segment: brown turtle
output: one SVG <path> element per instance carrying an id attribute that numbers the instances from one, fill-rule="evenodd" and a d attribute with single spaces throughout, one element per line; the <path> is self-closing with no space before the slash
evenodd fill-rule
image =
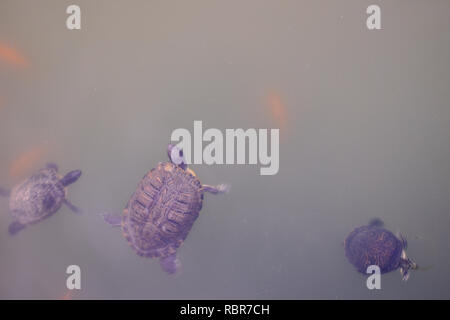
<path id="1" fill-rule="evenodd" d="M 0 189 L 0 195 L 5 196 L 9 196 L 9 207 L 12 214 L 16 221 L 10 224 L 9 229 L 9 233 L 13 235 L 20 231 L 27 225 L 35 224 L 49 217 L 58 211 L 64 203 L 74 212 L 79 213 L 79 209 L 67 200 L 67 187 L 71 184 L 78 180 L 81 175 L 81 170 L 75 170 L 68 173 L 64 177 L 58 174 L 58 168 L 56 164 L 48 163 L 46 167 L 40 170 L 14 187 L 11 191 Z"/>
<path id="2" fill-rule="evenodd" d="M 230 188 L 224 184 L 216 186 L 202 185 L 194 172 L 188 168 L 184 159 L 182 150 L 169 144 L 168 148 L 169 162 L 159 163 L 157 167 L 148 172 L 143 178 L 128 202 L 121 216 L 109 214 L 103 214 L 105 221 L 114 226 L 121 226 L 123 234 L 128 242 L 138 255 L 150 258 L 160 258 L 160 262 L 163 269 L 170 274 L 176 273 L 180 263 L 176 257 L 177 250 L 186 238 L 202 207 L 204 191 L 214 194 L 227 192 Z"/>
<path id="3" fill-rule="evenodd" d="M 407 241 L 400 233 L 397 237 L 390 231 L 384 228 L 382 220 L 374 219 L 368 225 L 357 227 L 347 237 L 344 244 L 346 256 L 350 263 L 354 265 L 359 273 L 366 274 L 367 268 L 371 265 L 379 266 L 381 274 L 390 272 L 399 268 L 404 281 L 408 280 L 410 269 L 414 270 L 418 268 L 417 264 L 410 260 L 406 255 Z"/>

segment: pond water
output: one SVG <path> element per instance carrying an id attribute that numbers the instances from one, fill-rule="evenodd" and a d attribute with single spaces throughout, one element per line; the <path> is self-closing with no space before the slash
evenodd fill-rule
<path id="1" fill-rule="evenodd" d="M 448 36 L 450 1 L 378 1 L 382 9 L 382 30 L 368 31 L 365 25 L 367 1 L 326 2 L 322 1 L 77 1 L 82 11 L 82 29 L 69 31 L 65 26 L 67 1 L 0 1 L 0 46 L 3 50 L 0 66 L 0 184 L 8 189 L 49 161 L 57 163 L 63 173 L 79 168 L 84 175 L 69 188 L 68 199 L 84 211 L 78 216 L 64 206 L 57 214 L 10 237 L 6 229 L 13 220 L 5 197 L 0 200 L 0 298 L 53 299 L 68 297 L 74 299 L 385 299 L 450 298 L 449 249 L 450 203 L 450 40 Z M 206 195 L 202 212 L 178 253 L 183 269 L 175 278 L 164 273 L 157 260 L 141 258 L 133 252 L 119 231 L 105 224 L 99 213 L 122 211 L 144 173 L 167 159 L 166 147 L 175 128 L 192 129 L 195 120 L 202 120 L 204 128 L 230 129 L 241 128 L 280 128 L 279 171 L 276 175 L 262 176 L 258 165 L 190 165 L 204 184 L 230 183 L 232 191 L 225 195 Z M 388 229 L 402 232 L 409 242 L 408 256 L 429 270 L 413 272 L 408 282 L 404 284 L 398 271 L 382 276 L 382 290 L 367 290 L 365 276 L 357 273 L 344 256 L 343 242 L 348 232 L 375 217 L 383 219 Z M 66 267 L 74 264 L 81 267 L 81 290 L 68 294 L 66 287 Z"/>

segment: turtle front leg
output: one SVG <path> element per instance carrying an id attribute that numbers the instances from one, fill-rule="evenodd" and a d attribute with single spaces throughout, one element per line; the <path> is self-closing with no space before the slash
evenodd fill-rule
<path id="1" fill-rule="evenodd" d="M 216 186 L 204 185 L 202 185 L 203 190 L 210 193 L 215 194 L 228 193 L 231 187 L 229 186 L 231 185 L 224 184 L 220 184 Z"/>
<path id="2" fill-rule="evenodd" d="M 4 189 L 0 187 L 0 196 L 5 197 L 9 197 L 10 193 L 10 191 L 6 189 Z"/>
<path id="3" fill-rule="evenodd" d="M 105 221 L 106 222 L 113 227 L 120 227 L 121 225 L 122 217 L 119 215 L 117 215 L 109 213 L 103 213 L 102 216 Z"/>
<path id="4" fill-rule="evenodd" d="M 71 211 L 75 213 L 80 214 L 82 213 L 81 209 L 80 209 L 76 206 L 71 203 L 71 202 L 66 199 L 64 199 L 63 202 Z"/>
<path id="5" fill-rule="evenodd" d="M 75 182 L 79 179 L 82 174 L 81 170 L 74 170 L 70 172 L 63 177 L 60 182 L 61 182 L 64 187 L 66 187 L 71 184 Z"/>

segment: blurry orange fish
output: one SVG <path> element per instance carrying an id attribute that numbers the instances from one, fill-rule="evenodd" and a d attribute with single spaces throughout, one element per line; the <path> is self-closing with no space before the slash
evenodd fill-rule
<path id="1" fill-rule="evenodd" d="M 73 292 L 76 290 L 67 290 L 65 294 L 61 297 L 57 299 L 60 300 L 72 300 L 73 298 L 73 294 L 74 296 Z"/>
<path id="2" fill-rule="evenodd" d="M 287 111 L 285 106 L 279 94 L 273 91 L 268 94 L 268 101 L 269 111 L 271 116 L 280 130 L 280 135 L 285 135 L 288 128 L 288 124 Z"/>
<path id="3" fill-rule="evenodd" d="M 46 144 L 33 147 L 20 155 L 20 156 L 13 161 L 10 167 L 10 177 L 16 181 L 20 179 L 24 178 L 30 174 L 34 170 L 36 170 L 38 165 L 42 165 L 43 160 L 47 155 L 49 151 L 49 146 Z"/>
<path id="4" fill-rule="evenodd" d="M 19 67 L 28 68 L 29 64 L 28 60 L 19 52 L 13 48 L 4 43 L 0 43 L 0 60 L 1 60 L 9 64 L 12 64 Z"/>

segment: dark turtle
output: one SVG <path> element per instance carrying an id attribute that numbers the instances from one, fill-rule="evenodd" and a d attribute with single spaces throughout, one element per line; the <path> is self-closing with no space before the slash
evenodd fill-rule
<path id="1" fill-rule="evenodd" d="M 9 196 L 9 207 L 13 216 L 17 220 L 9 225 L 9 233 L 13 235 L 20 231 L 27 225 L 35 224 L 57 212 L 64 203 L 74 212 L 79 212 L 81 211 L 67 200 L 67 186 L 75 182 L 81 175 L 81 171 L 77 170 L 71 171 L 63 177 L 58 174 L 58 167 L 54 164 L 47 164 L 47 166 L 14 187 L 11 192 L 4 189 L 0 189 L 0 195 Z"/>
<path id="2" fill-rule="evenodd" d="M 105 221 L 114 226 L 121 226 L 125 238 L 138 255 L 151 258 L 160 258 L 161 267 L 171 275 L 177 271 L 179 264 L 176 254 L 177 250 L 186 238 L 202 207 L 203 195 L 205 191 L 214 194 L 228 192 L 228 186 L 223 184 L 215 187 L 201 184 L 193 171 L 188 169 L 184 159 L 182 150 L 169 144 L 168 151 L 170 162 L 159 163 L 157 167 L 148 172 L 139 183 L 137 189 L 131 197 L 123 212 L 122 216 L 107 214 L 103 215 Z"/>
<path id="3" fill-rule="evenodd" d="M 374 219 L 367 225 L 356 228 L 349 234 L 345 240 L 345 254 L 350 263 L 352 263 L 360 273 L 366 274 L 367 267 L 371 265 L 377 265 L 380 269 L 381 274 L 386 273 L 399 269 L 402 275 L 402 280 L 408 280 L 410 268 L 414 270 L 419 267 L 406 256 L 407 241 L 400 233 L 397 237 L 391 232 L 383 228 L 383 222 L 378 219 Z"/>

